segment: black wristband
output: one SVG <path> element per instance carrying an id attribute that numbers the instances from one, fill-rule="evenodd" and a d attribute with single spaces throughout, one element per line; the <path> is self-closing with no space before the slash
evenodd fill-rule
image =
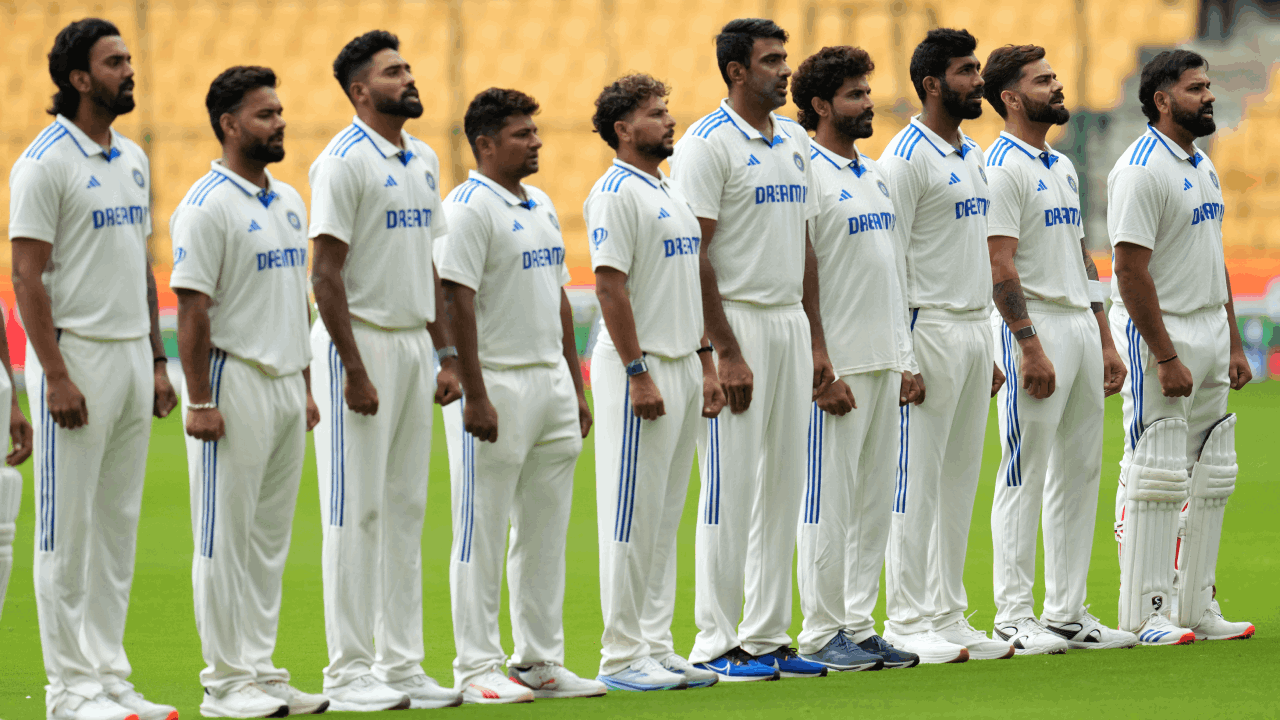
<path id="1" fill-rule="evenodd" d="M 153 358 L 153 364 L 161 362 L 167 362 L 168 359 L 167 356 L 158 356 Z"/>
<path id="2" fill-rule="evenodd" d="M 1159 360 L 1157 365 L 1162 365 L 1171 361 L 1178 358 L 1178 355 L 1175 353 L 1174 355 L 1164 360 Z"/>
<path id="3" fill-rule="evenodd" d="M 715 349 L 711 345 L 707 345 L 698 349 L 695 353 L 704 353 L 711 352 Z"/>

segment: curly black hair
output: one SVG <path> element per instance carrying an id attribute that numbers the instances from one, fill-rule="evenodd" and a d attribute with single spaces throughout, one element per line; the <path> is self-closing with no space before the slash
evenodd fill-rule
<path id="1" fill-rule="evenodd" d="M 399 50 L 400 41 L 397 36 L 384 30 L 373 30 L 355 38 L 346 44 L 333 62 L 334 75 L 345 93 L 350 97 L 350 87 L 356 77 L 368 67 L 374 54 L 386 49 Z"/>
<path id="2" fill-rule="evenodd" d="M 619 142 L 614 126 L 617 121 L 623 120 L 651 97 L 665 98 L 670 92 L 665 84 L 646 74 L 632 74 L 623 77 L 603 89 L 595 101 L 596 111 L 592 118 L 593 128 L 612 149 L 617 150 Z"/>
<path id="3" fill-rule="evenodd" d="M 1025 66 L 1043 59 L 1047 53 L 1042 46 L 1029 45 L 1007 45 L 993 50 L 988 57 L 982 73 L 984 84 L 984 97 L 1002 118 L 1007 118 L 1007 107 L 1001 96 L 1002 92 L 1021 80 Z"/>
<path id="4" fill-rule="evenodd" d="M 535 99 L 525 93 L 512 89 L 503 89 L 491 87 L 478 94 L 469 104 L 464 117 L 464 130 L 473 153 L 478 157 L 476 141 L 481 135 L 492 137 L 501 131 L 509 117 L 536 114 L 540 108 Z"/>
<path id="5" fill-rule="evenodd" d="M 910 77 L 920 100 L 923 102 L 926 96 L 923 81 L 925 77 L 935 77 L 945 81 L 945 75 L 951 59 L 973 55 L 978 41 L 965 29 L 937 28 L 928 32 L 925 39 L 915 48 L 910 64 Z"/>
<path id="6" fill-rule="evenodd" d="M 73 70 L 89 71 L 89 58 L 91 49 L 101 38 L 119 36 L 120 32 L 112 22 L 98 18 L 87 18 L 70 23 L 56 35 L 53 47 L 48 54 L 49 71 L 52 79 L 58 90 L 52 97 L 52 107 L 45 111 L 51 115 L 62 115 L 68 118 L 74 118 L 78 111 L 80 94 L 72 85 L 69 78 Z"/>
<path id="7" fill-rule="evenodd" d="M 1202 67 L 1208 70 L 1208 61 L 1196 52 L 1179 49 L 1160 53 L 1143 67 L 1140 78 L 1139 98 L 1143 113 L 1152 124 L 1159 121 L 1159 111 L 1155 103 L 1154 96 L 1156 92 L 1166 91 L 1173 85 L 1178 82 L 1185 71 Z"/>
<path id="8" fill-rule="evenodd" d="M 715 38 L 717 62 L 723 79 L 727 86 L 731 86 L 728 70 L 729 63 L 738 62 L 749 69 L 755 39 L 776 39 L 786 43 L 790 37 L 786 31 L 771 20 L 758 18 L 742 18 L 733 20 L 726 24 Z"/>
<path id="9" fill-rule="evenodd" d="M 817 131 L 819 116 L 813 111 L 812 100 L 817 97 L 830 102 L 846 79 L 866 76 L 874 70 L 874 63 L 867 52 L 861 48 L 850 46 L 831 46 L 823 48 L 805 60 L 795 72 L 791 79 L 792 98 L 798 109 L 798 121 L 806 130 Z"/>
<path id="10" fill-rule="evenodd" d="M 277 77 L 272 69 L 259 66 L 234 66 L 221 73 L 212 83 L 206 96 L 205 103 L 213 130 L 219 142 L 224 141 L 224 133 L 220 125 L 220 119 L 223 114 L 236 112 L 247 93 L 260 87 L 277 88 Z"/>

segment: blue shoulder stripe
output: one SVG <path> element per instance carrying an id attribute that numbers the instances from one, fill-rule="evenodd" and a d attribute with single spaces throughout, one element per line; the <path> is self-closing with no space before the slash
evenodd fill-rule
<path id="1" fill-rule="evenodd" d="M 28 156 L 37 159 L 41 159 L 46 152 L 61 139 L 70 135 L 69 131 L 59 125 L 59 131 L 44 139 L 40 146 L 32 148 Z"/>
<path id="2" fill-rule="evenodd" d="M 217 179 L 205 186 L 200 194 L 195 198 L 192 199 L 197 206 L 202 206 L 204 202 L 216 187 L 227 181 L 227 177 L 217 173 Z"/>
<path id="3" fill-rule="evenodd" d="M 197 181 L 189 190 L 181 204 L 197 205 L 196 199 L 210 183 L 214 182 L 221 175 L 211 171 Z"/>
<path id="4" fill-rule="evenodd" d="M 629 177 L 630 173 L 616 168 L 606 174 L 604 183 L 601 190 L 605 192 L 617 193 L 625 180 Z"/>
<path id="5" fill-rule="evenodd" d="M 1149 160 L 1154 149 L 1160 144 L 1160 140 L 1154 137 L 1143 154 L 1140 161 L 1143 166 L 1146 166 L 1148 161 Z"/>
<path id="6" fill-rule="evenodd" d="M 1129 159 L 1129 165 L 1146 165 L 1146 158 L 1151 150 L 1157 142 L 1156 138 L 1150 136 L 1146 136 L 1139 141 Z"/>
<path id="7" fill-rule="evenodd" d="M 329 154 L 332 155 L 340 155 L 340 149 L 350 141 L 354 137 L 360 133 L 360 129 L 353 124 L 349 126 L 332 141 L 331 140 Z"/>
<path id="8" fill-rule="evenodd" d="M 357 128 L 357 134 L 347 141 L 345 145 L 340 150 L 339 155 L 343 157 L 355 146 L 368 137 L 364 131 Z"/>
<path id="9" fill-rule="evenodd" d="M 915 148 L 924 137 L 923 132 L 918 129 L 913 127 L 910 141 L 905 138 L 896 155 L 910 161 L 914 153 Z"/>
<path id="10" fill-rule="evenodd" d="M 691 129 L 692 134 L 698 134 L 710 123 L 722 119 L 725 115 L 723 109 L 721 108 L 697 121 Z"/>
<path id="11" fill-rule="evenodd" d="M 41 131 L 29 146 L 24 156 L 28 158 L 33 158 L 37 149 L 55 133 L 59 130 L 65 129 L 57 122 L 51 124 Z"/>
<path id="12" fill-rule="evenodd" d="M 731 118 L 727 114 L 722 111 L 718 117 L 702 126 L 698 131 L 694 133 L 697 136 L 705 139 L 717 128 L 727 123 L 731 122 Z"/>

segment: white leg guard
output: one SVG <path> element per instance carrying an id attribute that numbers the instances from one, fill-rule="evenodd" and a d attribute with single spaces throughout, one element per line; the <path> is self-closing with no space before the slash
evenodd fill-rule
<path id="1" fill-rule="evenodd" d="M 0 471 L 0 613 L 2 613 L 6 591 L 13 563 L 13 545 L 16 532 L 16 519 L 20 509 L 22 493 L 22 476 L 15 468 L 3 467 Z"/>
<path id="2" fill-rule="evenodd" d="M 1182 418 L 1165 418 L 1148 425 L 1134 449 L 1131 462 L 1121 479 L 1125 489 L 1124 526 L 1121 547 L 1121 578 L 1119 598 L 1119 629 L 1135 632 L 1153 612 L 1169 613 L 1173 587 L 1175 550 L 1181 508 L 1188 495 L 1188 475 L 1186 469 L 1186 447 L 1187 425 Z"/>
<path id="3" fill-rule="evenodd" d="M 1212 601 L 1212 588 L 1226 504 L 1235 487 L 1235 481 L 1238 471 L 1234 446 L 1234 428 L 1238 417 L 1232 412 L 1212 427 L 1190 476 L 1189 502 L 1179 534 L 1178 568 L 1177 621 L 1180 626 L 1193 628 Z"/>

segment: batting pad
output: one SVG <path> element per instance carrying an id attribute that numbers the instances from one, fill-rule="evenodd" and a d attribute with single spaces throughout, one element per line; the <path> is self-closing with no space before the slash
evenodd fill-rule
<path id="1" fill-rule="evenodd" d="M 15 522 L 20 508 L 22 493 L 22 476 L 17 470 L 9 467 L 2 467 L 0 471 L 0 614 L 2 614 L 5 595 L 13 564 L 13 544 L 16 532 Z"/>
<path id="2" fill-rule="evenodd" d="M 1153 612 L 1169 613 L 1173 590 L 1175 549 L 1178 534 L 1180 510 L 1188 495 L 1188 474 L 1186 470 L 1187 423 L 1182 418 L 1166 418 L 1154 422 L 1145 429 L 1132 454 L 1131 461 L 1122 478 L 1125 490 L 1124 529 L 1120 552 L 1121 576 L 1119 599 L 1119 628 L 1135 633 Z"/>
<path id="3" fill-rule="evenodd" d="M 1182 627 L 1195 627 L 1212 600 L 1212 588 L 1227 500 L 1234 491 L 1238 469 L 1234 444 L 1234 432 L 1237 416 L 1233 413 L 1227 415 L 1212 428 L 1190 475 L 1190 496 L 1179 533 L 1177 622 Z"/>

